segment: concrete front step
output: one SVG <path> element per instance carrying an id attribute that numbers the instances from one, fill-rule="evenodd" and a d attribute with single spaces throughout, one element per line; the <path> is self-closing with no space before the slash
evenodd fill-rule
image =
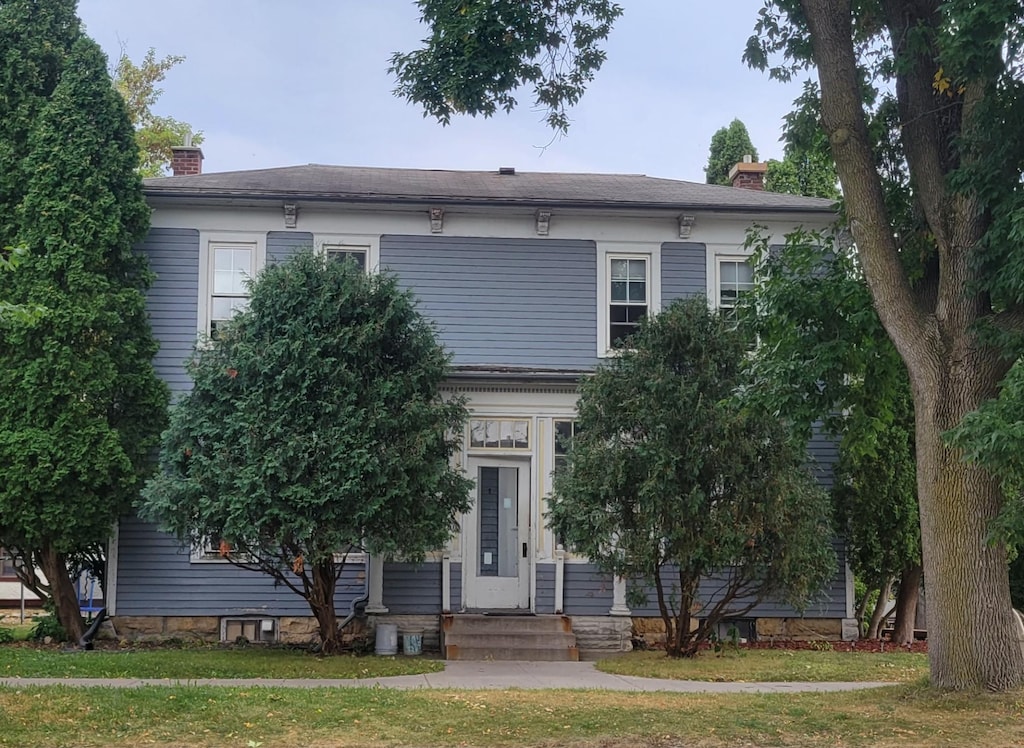
<path id="1" fill-rule="evenodd" d="M 442 624 L 446 632 L 454 633 L 497 632 L 532 632 L 536 633 L 555 632 L 572 633 L 571 619 L 567 616 L 559 615 L 497 615 L 475 614 L 453 614 L 443 616 Z"/>
<path id="2" fill-rule="evenodd" d="M 477 646 L 462 646 L 453 644 L 446 646 L 445 651 L 446 659 L 464 661 L 529 661 L 548 662 L 553 661 L 562 662 L 579 660 L 578 648 L 574 647 L 561 650 L 544 647 L 540 648 Z"/>
<path id="3" fill-rule="evenodd" d="M 499 632 L 447 633 L 445 637 L 445 645 L 500 646 L 520 646 L 526 648 L 546 648 L 558 649 L 577 646 L 576 638 L 572 633 L 532 632 L 503 632 Z"/>
<path id="4" fill-rule="evenodd" d="M 442 615 L 441 625 L 443 654 L 449 660 L 524 660 L 547 661 L 578 661 L 579 653 L 570 618 L 557 615 L 531 616 L 511 616 L 472 614 Z"/>

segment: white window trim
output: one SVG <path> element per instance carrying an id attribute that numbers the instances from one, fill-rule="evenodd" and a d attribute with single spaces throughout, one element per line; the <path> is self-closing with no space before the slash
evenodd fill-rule
<path id="1" fill-rule="evenodd" d="M 362 250 L 366 252 L 366 270 L 370 273 L 375 273 L 379 271 L 380 253 L 380 235 L 327 233 L 315 233 L 314 238 L 314 249 L 315 253 L 324 255 L 328 249 L 353 250 Z"/>
<path id="2" fill-rule="evenodd" d="M 264 268 L 266 261 L 266 232 L 248 232 L 202 231 L 200 235 L 200 246 L 198 296 L 197 332 L 200 336 L 209 335 L 212 292 L 213 258 L 212 248 L 217 246 L 234 245 L 245 245 L 253 249 L 252 279 Z"/>
<path id="3" fill-rule="evenodd" d="M 724 262 L 740 262 L 749 263 L 753 266 L 753 262 L 752 255 L 735 254 L 716 254 L 714 258 L 714 285 L 710 297 L 713 301 L 712 308 L 716 310 L 723 308 L 720 303 L 721 297 L 721 286 L 722 280 L 721 267 Z M 756 274 L 756 266 L 754 270 Z"/>
<path id="4" fill-rule="evenodd" d="M 603 358 L 617 355 L 616 350 L 611 347 L 610 336 L 610 260 L 615 259 L 642 259 L 647 261 L 648 283 L 648 314 L 652 315 L 661 312 L 661 256 L 660 245 L 639 245 L 634 243 L 602 242 L 597 245 L 597 356 Z"/>

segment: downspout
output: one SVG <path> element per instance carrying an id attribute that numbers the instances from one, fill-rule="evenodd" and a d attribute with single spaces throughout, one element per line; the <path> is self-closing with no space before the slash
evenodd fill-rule
<path id="1" fill-rule="evenodd" d="M 350 610 L 347 616 L 339 625 L 339 631 L 344 630 L 359 614 L 358 608 L 362 607 L 364 608 L 369 599 L 369 555 L 367 552 L 364 556 L 364 580 L 362 593 L 353 599 L 350 605 Z"/>

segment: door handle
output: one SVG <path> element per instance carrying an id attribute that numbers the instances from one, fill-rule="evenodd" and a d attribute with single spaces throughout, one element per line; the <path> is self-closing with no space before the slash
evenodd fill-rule
<path id="1" fill-rule="evenodd" d="M 523 542 L 522 545 L 522 555 L 523 559 L 528 558 L 528 546 L 527 542 Z"/>

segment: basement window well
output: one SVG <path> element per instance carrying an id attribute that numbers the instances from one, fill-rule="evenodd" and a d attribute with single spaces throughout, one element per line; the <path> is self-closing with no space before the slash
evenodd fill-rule
<path id="1" fill-rule="evenodd" d="M 241 638 L 250 643 L 275 643 L 278 638 L 278 621 L 272 618 L 243 617 L 221 618 L 221 641 L 227 643 L 237 643 Z"/>

